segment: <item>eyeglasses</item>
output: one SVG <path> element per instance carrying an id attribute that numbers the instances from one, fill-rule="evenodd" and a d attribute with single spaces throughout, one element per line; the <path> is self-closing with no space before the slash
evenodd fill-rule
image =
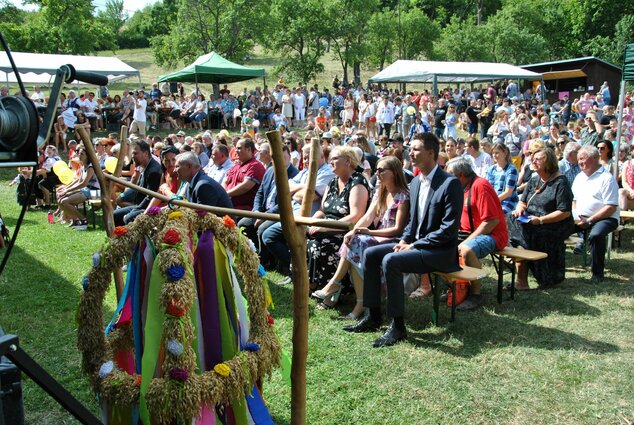
<path id="1" fill-rule="evenodd" d="M 559 141 L 558 140 L 557 145 L 564 145 L 567 143 L 564 141 Z"/>
<path id="2" fill-rule="evenodd" d="M 603 145 L 604 146 L 599 146 L 597 147 L 599 151 L 606 150 L 607 148 L 607 146 Z"/>

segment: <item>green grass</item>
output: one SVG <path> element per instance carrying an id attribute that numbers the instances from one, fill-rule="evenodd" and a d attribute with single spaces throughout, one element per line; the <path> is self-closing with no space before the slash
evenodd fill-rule
<path id="1" fill-rule="evenodd" d="M 430 326 L 431 304 L 429 299 L 406 303 L 409 341 L 387 349 L 371 349 L 371 343 L 379 334 L 349 334 L 339 330 L 343 323 L 338 317 L 352 308 L 352 297 L 342 299 L 341 311 L 316 311 L 311 300 L 307 389 L 307 415 L 309 424 L 528 424 L 609 424 L 628 423 L 634 419 L 634 383 L 632 375 L 634 360 L 634 288 L 631 280 L 633 227 L 629 225 L 623 235 L 623 244 L 608 263 L 608 281 L 600 285 L 589 284 L 589 271 L 581 266 L 579 257 L 568 256 L 568 279 L 557 289 L 517 294 L 516 301 L 495 302 L 493 278 L 484 280 L 485 307 L 473 313 L 458 313 L 456 322 L 448 323 L 449 309 L 441 307 L 440 327 Z M 7 332 L 19 335 L 22 347 L 96 414 L 97 404 L 80 369 L 80 357 L 76 347 L 75 313 L 81 290 L 81 278 L 89 269 L 92 255 L 104 241 L 103 230 L 80 232 L 47 223 L 45 212 L 28 212 L 9 266 L 0 279 L 0 324 Z M 25 380 L 24 402 L 29 425 L 77 423 L 31 381 Z M 291 288 L 272 284 L 276 329 L 285 350 L 292 352 Z M 290 424 L 290 391 L 277 371 L 265 383 L 264 394 L 276 423 Z M 12 188 L 7 187 L 13 171 L 0 169 L 0 203 L 5 221 L 12 229 L 19 213 Z M 112 290 L 105 307 L 108 318 L 115 304 Z M 492 267 L 487 261 L 486 267 L 493 277 Z M 277 281 L 280 275 L 272 273 L 271 278 Z"/>

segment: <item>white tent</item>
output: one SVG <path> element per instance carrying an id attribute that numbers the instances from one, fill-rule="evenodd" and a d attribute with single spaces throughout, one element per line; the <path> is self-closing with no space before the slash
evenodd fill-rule
<path id="1" fill-rule="evenodd" d="M 88 71 L 107 76 L 110 83 L 133 76 L 137 76 L 140 82 L 140 72 L 115 57 L 66 55 L 12 52 L 13 59 L 24 83 L 52 83 L 56 70 L 64 64 L 71 64 L 79 71 Z M 13 82 L 17 81 L 5 52 L 0 52 L 0 84 Z"/>
<path id="2" fill-rule="evenodd" d="M 380 83 L 384 82 L 399 83 L 459 83 L 503 79 L 542 80 L 542 75 L 512 65 L 501 63 L 473 62 L 450 62 L 428 61 L 399 60 L 371 78 L 369 82 Z"/>

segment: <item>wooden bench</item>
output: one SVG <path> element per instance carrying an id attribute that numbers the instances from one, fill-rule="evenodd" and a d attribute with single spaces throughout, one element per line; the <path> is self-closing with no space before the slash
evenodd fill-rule
<path id="1" fill-rule="evenodd" d="M 450 289 L 452 294 L 451 319 L 452 323 L 455 319 L 455 314 L 456 306 L 455 302 L 456 298 L 456 289 L 455 280 L 465 280 L 470 281 L 483 279 L 489 275 L 485 270 L 466 266 L 462 266 L 461 270 L 454 272 L 443 272 L 437 271 L 429 273 L 429 278 L 433 293 L 433 299 L 432 322 L 435 326 L 438 324 L 440 297 L 440 287 L 438 279 L 443 278 L 446 284 Z"/>
<path id="2" fill-rule="evenodd" d="M 504 249 L 493 253 L 491 255 L 494 267 L 498 275 L 497 284 L 498 282 L 497 299 L 498 303 L 502 304 L 502 296 L 504 287 L 504 269 L 506 268 L 511 271 L 511 284 L 510 282 L 511 291 L 510 298 L 514 300 L 515 289 L 516 261 L 537 261 L 547 258 L 547 254 L 543 252 L 511 247 L 505 247 Z"/>
<path id="3" fill-rule="evenodd" d="M 101 208 L 101 199 L 89 199 L 84 202 L 83 207 L 84 211 L 84 215 L 87 219 L 87 205 L 89 205 L 91 210 L 92 226 L 93 230 L 97 229 L 96 228 L 96 216 L 95 211 Z"/>
<path id="4" fill-rule="evenodd" d="M 620 213 L 620 217 L 624 220 L 630 220 L 634 219 L 634 210 L 621 210 Z"/>

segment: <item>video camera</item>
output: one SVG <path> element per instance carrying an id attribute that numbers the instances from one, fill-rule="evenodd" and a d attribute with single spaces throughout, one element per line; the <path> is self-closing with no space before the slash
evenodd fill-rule
<path id="1" fill-rule="evenodd" d="M 77 71 L 72 65 L 68 64 L 60 67 L 57 71 L 42 124 L 40 125 L 37 111 L 32 101 L 24 96 L 5 96 L 0 99 L 0 167 L 37 166 L 38 152 L 50 137 L 51 129 L 56 117 L 57 108 L 63 83 L 70 83 L 75 80 L 97 85 L 103 86 L 108 84 L 108 77 L 91 72 Z M 13 72 L 18 75 L 18 69 L 14 66 Z"/>

